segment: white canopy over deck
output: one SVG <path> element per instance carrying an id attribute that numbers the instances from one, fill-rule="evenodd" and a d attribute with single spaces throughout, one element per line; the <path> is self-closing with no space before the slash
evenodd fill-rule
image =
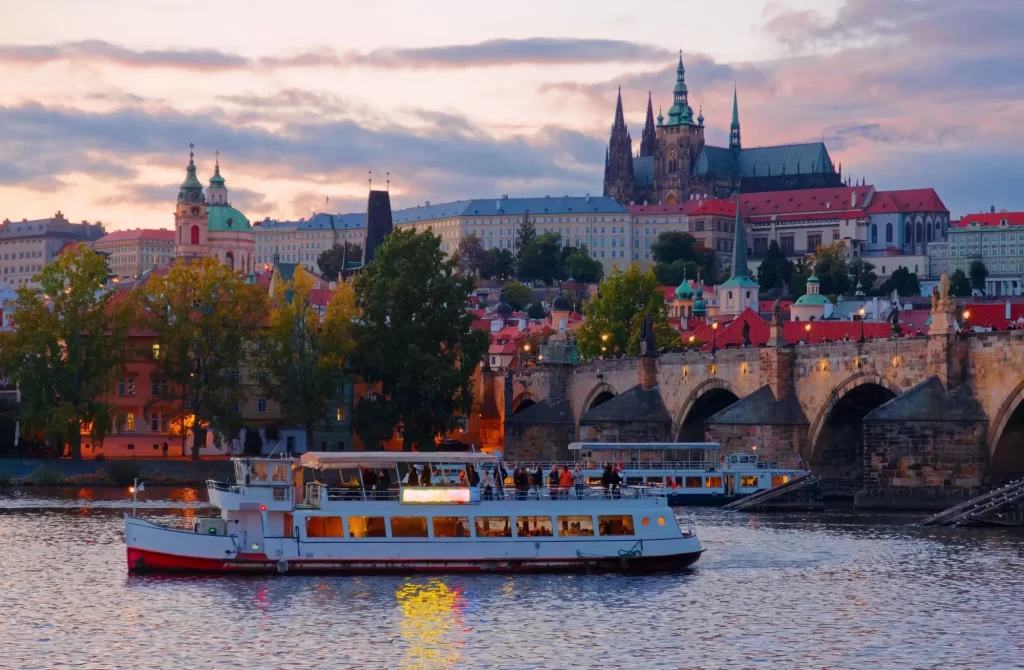
<path id="1" fill-rule="evenodd" d="M 637 451 L 660 450 L 664 451 L 695 450 L 721 450 L 721 444 L 712 442 L 696 443 L 607 443 L 573 442 L 569 444 L 569 450 L 606 451 L 610 450 L 623 451 Z"/>
<path id="2" fill-rule="evenodd" d="M 497 463 L 498 457 L 489 454 L 474 452 L 420 452 L 374 451 L 372 452 L 307 452 L 300 457 L 297 466 L 321 470 L 352 468 L 384 468 L 393 466 L 398 463 L 422 464 L 426 463 L 471 464 Z"/>

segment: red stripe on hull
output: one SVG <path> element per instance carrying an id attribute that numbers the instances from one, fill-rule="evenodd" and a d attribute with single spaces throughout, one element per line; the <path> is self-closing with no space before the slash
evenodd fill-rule
<path id="1" fill-rule="evenodd" d="M 389 561 L 342 561 L 329 559 L 317 560 L 306 559 L 289 562 L 284 572 L 291 574 L 325 573 L 371 575 L 383 574 L 442 573 L 499 573 L 616 572 L 629 573 L 662 572 L 684 569 L 698 560 L 703 551 L 667 556 L 644 556 L 634 557 L 474 562 L 393 560 Z M 264 574 L 282 572 L 277 561 L 251 560 L 252 555 L 246 555 L 246 560 L 225 560 L 183 556 L 128 547 L 127 554 L 129 571 L 137 573 L 150 572 L 233 573 Z M 257 555 L 259 559 L 265 559 L 265 555 Z"/>

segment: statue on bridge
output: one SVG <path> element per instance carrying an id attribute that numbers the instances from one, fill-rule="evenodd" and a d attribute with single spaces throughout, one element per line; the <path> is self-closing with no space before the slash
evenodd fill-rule
<path id="1" fill-rule="evenodd" d="M 744 321 L 742 329 L 743 343 L 743 348 L 749 348 L 751 345 L 750 336 L 750 326 L 748 321 Z"/>
<path id="2" fill-rule="evenodd" d="M 776 298 L 773 304 L 771 313 L 772 319 L 771 324 L 782 326 L 782 317 L 781 300 L 781 296 Z"/>
<path id="3" fill-rule="evenodd" d="M 644 319 L 641 325 L 640 342 L 640 350 L 641 356 L 648 357 L 653 357 L 657 355 L 655 336 L 654 331 L 653 318 L 649 313 Z"/>

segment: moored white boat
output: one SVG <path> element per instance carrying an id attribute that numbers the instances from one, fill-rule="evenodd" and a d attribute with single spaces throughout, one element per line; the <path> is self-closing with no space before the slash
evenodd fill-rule
<path id="1" fill-rule="evenodd" d="M 493 456 L 477 453 L 345 452 L 304 454 L 300 459 L 235 459 L 235 482 L 208 482 L 209 498 L 221 516 L 197 520 L 192 528 L 175 528 L 128 515 L 126 521 L 127 560 L 130 572 L 256 572 L 302 573 L 319 572 L 366 573 L 450 572 L 605 571 L 639 572 L 679 569 L 696 562 L 703 550 L 691 523 L 681 529 L 662 492 L 626 487 L 617 492 L 585 487 L 543 492 L 528 499 L 510 488 L 448 484 L 458 468 L 473 482 L 473 472 L 494 471 L 500 462 Z M 391 485 L 416 465 L 433 473 L 425 486 Z"/>

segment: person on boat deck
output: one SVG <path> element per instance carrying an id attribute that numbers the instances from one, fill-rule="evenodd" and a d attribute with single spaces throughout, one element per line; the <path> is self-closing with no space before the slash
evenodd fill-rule
<path id="1" fill-rule="evenodd" d="M 489 470 L 485 468 L 482 476 L 480 482 L 483 500 L 492 500 L 492 478 Z"/>
<path id="2" fill-rule="evenodd" d="M 458 474 L 459 484 L 464 487 L 468 485 L 468 480 L 467 473 L 465 467 L 460 469 Z"/>
<path id="3" fill-rule="evenodd" d="M 414 487 L 419 485 L 419 479 L 417 467 L 415 465 L 411 465 L 407 474 L 406 479 L 406 485 L 409 486 Z"/>
<path id="4" fill-rule="evenodd" d="M 504 493 L 505 481 L 508 475 L 507 471 L 502 463 L 499 463 L 496 469 L 494 483 L 500 497 L 504 497 Z"/>
<path id="5" fill-rule="evenodd" d="M 360 484 L 359 480 L 354 474 L 349 481 L 347 485 L 348 491 L 347 497 L 351 498 L 355 498 L 359 496 Z"/>
<path id="6" fill-rule="evenodd" d="M 376 490 L 383 496 L 389 491 L 391 483 L 389 469 L 380 469 L 377 478 Z"/>
<path id="7" fill-rule="evenodd" d="M 539 464 L 536 471 L 532 475 L 532 484 L 538 499 L 541 497 L 544 484 L 544 475 L 541 467 Z"/>
<path id="8" fill-rule="evenodd" d="M 469 465 L 468 468 L 469 472 L 468 474 L 469 486 L 476 487 L 480 485 L 480 476 L 476 469 L 473 465 Z"/>
<path id="9" fill-rule="evenodd" d="M 605 490 L 606 494 L 610 493 L 613 477 L 613 472 L 611 463 L 606 463 L 601 479 L 601 483 Z"/>
<path id="10" fill-rule="evenodd" d="M 620 494 L 620 486 L 622 482 L 622 478 L 620 473 L 617 468 L 612 470 L 611 486 L 612 490 L 612 497 L 618 498 Z"/>
<path id="11" fill-rule="evenodd" d="M 516 489 L 517 499 L 524 500 L 527 496 L 530 483 L 530 477 L 526 468 L 517 468 L 514 470 L 513 479 Z"/>
<path id="12" fill-rule="evenodd" d="M 568 498 L 570 489 L 572 488 L 573 480 L 573 476 L 566 465 L 563 467 L 559 475 L 559 484 L 561 495 Z"/>
<path id="13" fill-rule="evenodd" d="M 553 499 L 557 499 L 559 495 L 559 474 L 557 466 L 558 465 L 552 464 L 551 468 L 548 474 L 548 484 L 550 491 L 550 497 Z"/>
<path id="14" fill-rule="evenodd" d="M 582 498 L 585 484 L 585 475 L 580 464 L 576 463 L 572 476 L 575 488 L 575 492 L 577 499 Z"/>

